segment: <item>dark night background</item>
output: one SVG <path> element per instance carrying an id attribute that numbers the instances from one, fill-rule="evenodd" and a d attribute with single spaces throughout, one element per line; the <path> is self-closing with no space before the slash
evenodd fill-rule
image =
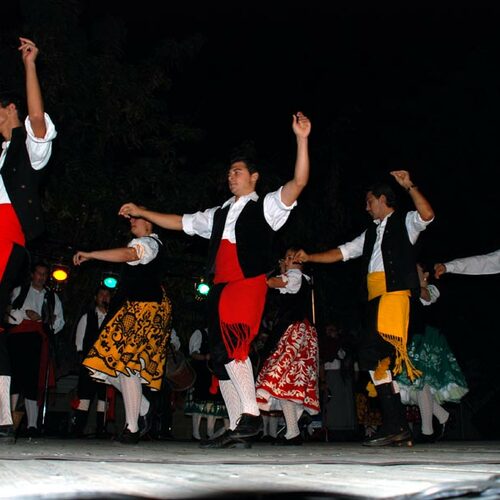
<path id="1" fill-rule="evenodd" d="M 325 2 L 289 3 L 284 8 L 255 2 L 223 7 L 215 3 L 137 1 L 127 7 L 124 1 L 22 0 L 7 3 L 0 18 L 0 87 L 22 86 L 22 72 L 16 36 L 32 37 L 41 49 L 38 65 L 46 106 L 59 131 L 43 192 L 48 232 L 32 246 L 33 254 L 66 264 L 76 249 L 108 248 L 127 242 L 126 224 L 115 215 L 124 201 L 137 201 L 164 212 L 182 213 L 214 206 L 229 196 L 222 179 L 232 150 L 237 147 L 252 148 L 261 160 L 264 187 L 275 188 L 292 175 L 295 151 L 291 114 L 300 109 L 311 118 L 311 180 L 286 228 L 279 233 L 276 257 L 287 244 L 297 244 L 312 251 L 330 248 L 358 235 L 369 221 L 364 209 L 364 188 L 374 180 L 390 180 L 389 170 L 406 169 L 434 207 L 437 217 L 418 242 L 419 258 L 427 264 L 493 251 L 500 246 L 498 190 L 500 91 L 499 36 L 500 8 L 478 2 L 472 6 L 409 4 L 329 5 Z M 499 386 L 498 275 L 475 277 L 447 275 L 440 281 L 441 299 L 432 307 L 431 318 L 446 336 L 467 377 L 471 391 L 462 404 L 480 436 L 498 438 Z M 202 274 L 206 243 L 180 234 L 163 234 L 170 256 L 167 277 L 175 307 L 174 320 L 185 344 L 203 308 L 193 297 L 193 277 Z M 360 306 L 362 276 L 358 261 L 313 269 L 316 284 L 318 324 L 334 319 L 355 330 Z M 67 338 L 103 268 L 94 263 L 73 271 L 63 293 L 68 319 Z M 404 208 L 409 198 L 397 187 Z"/>

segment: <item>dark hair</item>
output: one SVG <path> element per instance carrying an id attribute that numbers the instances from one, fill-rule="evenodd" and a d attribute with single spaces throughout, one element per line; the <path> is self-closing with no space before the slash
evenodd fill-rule
<path id="1" fill-rule="evenodd" d="M 100 290 L 101 291 L 106 291 L 110 293 L 110 294 L 112 293 L 111 289 L 110 289 L 104 285 L 101 284 L 97 286 L 95 291 L 95 295 L 96 297 Z"/>
<path id="2" fill-rule="evenodd" d="M 24 120 L 27 114 L 25 100 L 20 94 L 14 91 L 0 91 L 0 105 L 4 108 L 11 104 L 15 104 L 18 114 L 19 120 Z"/>
<path id="3" fill-rule="evenodd" d="M 244 163 L 248 170 L 250 174 L 257 173 L 259 172 L 259 168 L 257 164 L 253 158 L 243 155 L 235 155 L 230 158 L 230 165 L 233 165 L 235 163 L 240 162 Z"/>
<path id="4" fill-rule="evenodd" d="M 383 194 L 386 198 L 386 203 L 388 207 L 395 208 L 396 206 L 396 195 L 394 191 L 391 186 L 386 183 L 382 182 L 376 182 L 367 188 L 366 193 L 371 192 L 376 198 L 380 198 Z"/>
<path id="5" fill-rule="evenodd" d="M 37 267 L 43 267 L 50 271 L 50 266 L 47 262 L 43 261 L 38 261 L 34 263 L 33 263 L 31 267 L 31 273 L 34 273 Z"/>

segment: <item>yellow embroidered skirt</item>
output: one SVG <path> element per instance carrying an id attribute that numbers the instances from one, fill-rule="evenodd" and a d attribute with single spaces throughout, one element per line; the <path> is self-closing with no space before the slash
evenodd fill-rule
<path id="1" fill-rule="evenodd" d="M 93 378 L 108 383 L 110 378 L 116 378 L 119 373 L 127 375 L 133 374 L 139 376 L 142 383 L 154 390 L 160 390 L 163 378 L 167 351 L 167 346 L 171 332 L 171 302 L 164 293 L 162 302 L 148 302 L 126 301 L 102 329 L 98 339 L 90 350 L 83 363 L 90 371 Z"/>

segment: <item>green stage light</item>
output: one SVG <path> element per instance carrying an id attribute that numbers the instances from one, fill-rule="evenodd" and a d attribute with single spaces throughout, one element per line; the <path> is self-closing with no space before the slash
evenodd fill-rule
<path id="1" fill-rule="evenodd" d="M 102 283 L 105 287 L 110 289 L 114 289 L 117 287 L 118 283 L 118 276 L 112 273 L 104 273 L 102 277 Z"/>

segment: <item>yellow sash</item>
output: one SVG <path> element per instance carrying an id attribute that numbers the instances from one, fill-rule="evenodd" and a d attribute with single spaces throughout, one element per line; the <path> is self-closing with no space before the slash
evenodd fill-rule
<path id="1" fill-rule="evenodd" d="M 408 375 L 412 381 L 421 375 L 420 371 L 416 369 L 409 358 L 407 351 L 407 339 L 409 319 L 409 304 L 410 290 L 405 290 L 401 291 L 387 292 L 384 272 L 368 273 L 367 279 L 368 295 L 370 300 L 380 296 L 380 300 L 378 312 L 377 327 L 378 333 L 388 342 L 395 347 L 396 351 L 395 365 L 393 371 L 395 375 L 402 372 L 402 364 L 404 361 Z"/>

